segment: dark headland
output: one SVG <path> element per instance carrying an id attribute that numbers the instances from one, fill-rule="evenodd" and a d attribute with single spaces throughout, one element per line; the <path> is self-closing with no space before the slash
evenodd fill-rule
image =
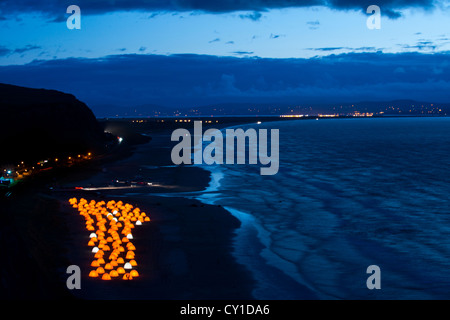
<path id="1" fill-rule="evenodd" d="M 105 137 L 103 130 L 90 109 L 82 102 L 78 100 L 72 95 L 53 90 L 35 89 L 21 87 L 4 84 L 0 84 L 0 114 L 2 121 L 0 127 L 0 143 L 2 147 L 1 163 L 31 160 L 41 160 L 41 158 L 60 157 L 77 153 L 84 153 L 91 149 L 97 151 L 102 148 Z"/>

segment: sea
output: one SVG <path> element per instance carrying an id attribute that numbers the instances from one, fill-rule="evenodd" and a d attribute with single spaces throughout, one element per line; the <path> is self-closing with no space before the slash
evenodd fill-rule
<path id="1" fill-rule="evenodd" d="M 450 299 L 450 117 L 388 117 L 382 118 L 352 118 L 264 122 L 238 126 L 243 129 L 279 129 L 279 172 L 274 175 L 260 175 L 260 164 L 230 164 L 198 165 L 211 172 L 212 179 L 208 189 L 190 196 L 209 204 L 221 205 L 242 222 L 234 236 L 234 255 L 238 262 L 246 266 L 252 274 L 257 284 L 253 293 L 256 299 L 440 299 Z"/>

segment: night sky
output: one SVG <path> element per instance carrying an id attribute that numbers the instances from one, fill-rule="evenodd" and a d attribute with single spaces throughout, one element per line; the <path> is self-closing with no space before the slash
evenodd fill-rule
<path id="1" fill-rule="evenodd" d="M 148 104 L 181 107 L 192 107 L 215 103 L 242 102 L 280 102 L 297 103 L 346 102 L 372 100 L 412 99 L 435 102 L 450 102 L 450 54 L 450 1 L 444 1 L 321 1 L 264 0 L 236 1 L 179 0 L 175 1 L 143 0 L 137 1 L 82 0 L 73 2 L 56 1 L 7 0 L 0 2 L 0 82 L 38 88 L 56 89 L 73 94 L 94 109 L 110 105 L 127 107 Z M 65 9 L 73 3 L 81 8 L 81 30 L 69 30 L 65 23 L 69 15 Z M 365 23 L 369 15 L 365 11 L 371 3 L 381 7 L 381 29 L 370 30 Z"/>

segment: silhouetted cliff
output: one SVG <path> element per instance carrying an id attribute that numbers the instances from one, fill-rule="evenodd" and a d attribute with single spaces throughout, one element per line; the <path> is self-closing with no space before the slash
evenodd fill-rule
<path id="1" fill-rule="evenodd" d="M 34 89 L 4 84 L 0 84 L 0 163 L 30 160 L 39 160 L 51 157 L 57 157 L 92 151 L 98 151 L 103 148 L 105 139 L 102 126 L 98 123 L 92 111 L 83 103 L 78 100 L 72 95 L 53 90 Z"/>

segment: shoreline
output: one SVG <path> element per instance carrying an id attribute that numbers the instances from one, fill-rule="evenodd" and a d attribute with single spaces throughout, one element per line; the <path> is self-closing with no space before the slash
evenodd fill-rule
<path id="1" fill-rule="evenodd" d="M 240 226 L 233 237 L 233 256 L 237 262 L 247 267 L 253 276 L 255 283 L 252 294 L 255 300 L 279 300 L 281 296 L 283 300 L 318 300 L 317 293 L 307 285 L 302 277 L 289 262 L 285 261 L 270 249 L 271 244 L 270 235 L 263 225 L 258 222 L 256 217 L 242 209 L 227 205 L 227 203 L 222 201 L 220 194 L 220 180 L 227 176 L 222 169 L 218 166 L 199 165 L 198 167 L 210 173 L 211 179 L 209 186 L 202 192 L 196 192 L 189 196 L 189 197 L 211 205 L 221 205 L 235 218 L 240 221 Z M 229 126 L 220 129 L 225 132 L 225 129 L 235 128 L 245 124 Z M 164 196 L 170 197 L 170 193 Z"/>

